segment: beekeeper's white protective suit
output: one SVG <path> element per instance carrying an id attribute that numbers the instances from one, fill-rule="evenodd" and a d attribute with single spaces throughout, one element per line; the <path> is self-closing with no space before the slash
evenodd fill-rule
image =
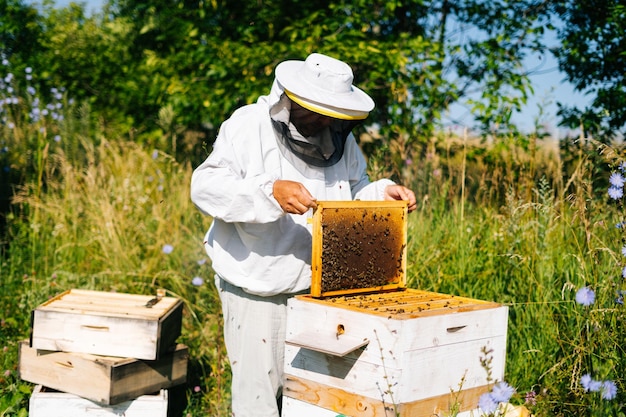
<path id="1" fill-rule="evenodd" d="M 211 155 L 192 173 L 191 196 L 196 207 L 214 219 L 203 241 L 215 272 L 224 315 L 224 334 L 233 376 L 231 391 L 233 415 L 237 417 L 278 417 L 282 384 L 286 305 L 287 299 L 295 293 L 306 291 L 311 284 L 311 225 L 306 221 L 312 214 L 311 210 L 304 215 L 286 214 L 273 196 L 273 184 L 277 179 L 301 182 L 316 200 L 382 200 L 386 186 L 394 183 L 389 180 L 370 181 L 366 173 L 366 161 L 350 130 L 354 124 L 337 127 L 340 133 L 332 138 L 304 138 L 290 123 L 290 102 L 281 83 L 275 81 L 269 95 L 260 97 L 257 102 L 239 109 L 222 124 Z"/>

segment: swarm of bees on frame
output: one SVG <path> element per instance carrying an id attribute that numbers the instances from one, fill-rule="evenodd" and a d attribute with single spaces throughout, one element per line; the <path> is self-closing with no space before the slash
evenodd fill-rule
<path id="1" fill-rule="evenodd" d="M 403 256 L 405 244 L 403 237 L 404 212 L 401 216 L 394 216 L 392 209 L 377 208 L 373 209 L 359 208 L 345 209 L 324 210 L 321 222 L 322 234 L 322 292 L 350 289 L 381 287 L 385 285 L 398 283 L 403 274 Z"/>

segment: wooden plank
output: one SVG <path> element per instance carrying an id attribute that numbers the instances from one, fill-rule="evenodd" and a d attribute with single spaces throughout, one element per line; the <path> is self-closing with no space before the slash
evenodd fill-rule
<path id="1" fill-rule="evenodd" d="M 180 343 L 175 351 L 156 361 L 144 361 L 131 358 L 119 358 L 77 353 L 38 350 L 30 347 L 27 341 L 22 341 L 20 345 L 18 371 L 23 380 L 82 397 L 103 404 L 117 404 L 147 394 L 184 383 L 187 377 L 188 348 Z"/>
<path id="2" fill-rule="evenodd" d="M 114 405 L 102 405 L 73 394 L 51 390 L 38 384 L 34 389 L 29 401 L 29 417 L 117 417 L 121 416 L 128 417 L 167 417 L 168 407 L 168 394 L 166 390 L 162 390 L 155 394 L 141 396 L 135 399 Z"/>
<path id="3" fill-rule="evenodd" d="M 307 332 L 309 333 L 300 333 L 288 336 L 286 343 L 295 346 L 301 347 L 336 356 L 344 356 L 368 344 L 369 340 L 366 338 L 359 338 L 344 334 L 339 330 L 334 334 L 326 334 Z"/>
<path id="4" fill-rule="evenodd" d="M 173 297 L 161 297 L 158 302 L 148 304 L 156 297 L 151 295 L 129 294 L 73 289 L 60 294 L 36 308 L 42 311 L 52 311 L 83 314 L 101 315 L 115 317 L 125 317 L 143 319 L 157 319 L 176 306 L 182 301 Z"/>
<path id="5" fill-rule="evenodd" d="M 404 403 L 392 403 L 375 398 L 366 397 L 341 389 L 324 385 L 307 379 L 287 375 L 283 391 L 284 395 L 325 409 L 344 414 L 345 416 L 364 417 L 428 417 L 449 411 L 457 403 L 461 412 L 477 408 L 478 400 L 481 395 L 489 391 L 489 386 L 485 385 L 437 396 Z M 421 384 L 427 384 L 427 381 L 422 381 Z"/>

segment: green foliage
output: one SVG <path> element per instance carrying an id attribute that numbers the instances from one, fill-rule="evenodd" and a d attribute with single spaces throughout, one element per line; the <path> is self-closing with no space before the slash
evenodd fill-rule
<path id="1" fill-rule="evenodd" d="M 563 19 L 563 24 L 558 33 L 563 46 L 554 51 L 559 61 L 559 66 L 567 75 L 567 79 L 574 84 L 579 91 L 589 94 L 593 99 L 591 105 L 583 109 L 563 104 L 560 111 L 564 125 L 575 128 L 582 126 L 587 133 L 607 143 L 612 139 L 624 135 L 626 126 L 626 78 L 623 73 L 626 62 L 626 18 L 626 6 L 620 1 L 613 0 L 597 4 L 593 2 L 557 2 L 556 13 Z"/>

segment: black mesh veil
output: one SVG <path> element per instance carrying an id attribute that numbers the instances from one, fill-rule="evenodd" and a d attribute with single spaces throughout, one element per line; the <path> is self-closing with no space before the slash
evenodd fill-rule
<path id="1" fill-rule="evenodd" d="M 364 120 L 349 120 L 333 119 L 327 131 L 315 140 L 307 140 L 306 138 L 298 139 L 294 137 L 287 123 L 272 118 L 272 122 L 278 139 L 282 145 L 307 164 L 319 167 L 328 167 L 337 163 L 342 157 L 344 152 L 345 142 L 351 131 Z M 333 152 L 329 154 L 324 150 L 333 149 Z M 282 96 L 281 101 L 287 98 Z"/>

